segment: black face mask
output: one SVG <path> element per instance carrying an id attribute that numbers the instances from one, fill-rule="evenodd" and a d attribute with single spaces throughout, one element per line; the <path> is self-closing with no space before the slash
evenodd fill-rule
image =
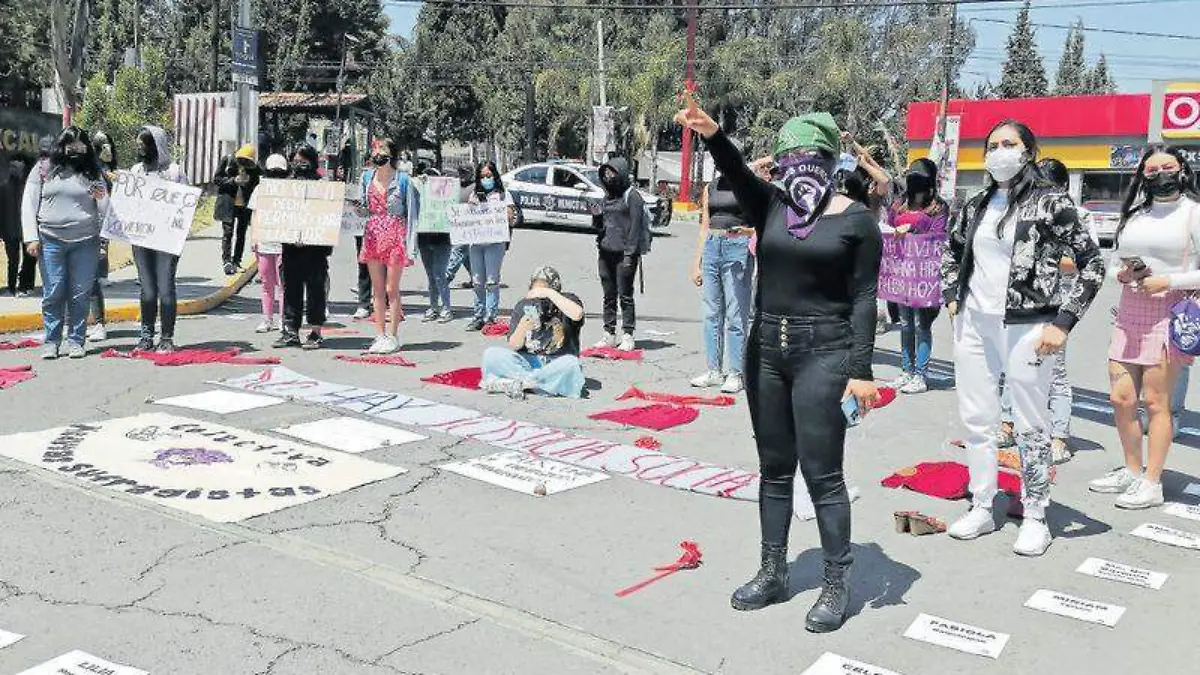
<path id="1" fill-rule="evenodd" d="M 87 157 L 86 153 L 68 150 L 64 154 L 65 158 L 65 162 L 75 170 L 81 170 L 87 166 Z"/>
<path id="2" fill-rule="evenodd" d="M 293 172 L 298 175 L 307 175 L 313 172 L 313 165 L 306 161 L 304 162 L 295 162 L 292 166 Z"/>
<path id="3" fill-rule="evenodd" d="M 377 154 L 372 157 L 372 161 L 374 165 L 378 167 L 382 167 L 390 163 L 391 159 L 388 155 L 381 154 Z"/>
<path id="4" fill-rule="evenodd" d="M 279 169 L 271 169 L 266 172 L 266 176 L 269 178 L 275 178 L 279 179 L 286 178 L 288 174 L 287 170 Z"/>
<path id="5" fill-rule="evenodd" d="M 1182 186 L 1181 171 L 1164 172 L 1156 173 L 1153 177 L 1144 179 L 1147 190 L 1152 197 L 1161 198 L 1171 197 L 1181 192 Z"/>

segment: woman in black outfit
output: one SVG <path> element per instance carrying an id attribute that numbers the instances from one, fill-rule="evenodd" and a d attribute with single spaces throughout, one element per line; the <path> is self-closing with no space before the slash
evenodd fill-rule
<path id="1" fill-rule="evenodd" d="M 794 476 L 797 461 L 816 511 L 818 528 L 825 559 L 822 594 L 807 616 L 806 627 L 811 632 L 835 631 L 843 624 L 848 603 L 847 575 L 852 559 L 850 540 L 850 504 L 843 476 L 844 439 L 847 423 L 842 407 L 843 397 L 854 396 L 862 414 L 868 411 L 878 398 L 872 370 L 877 280 L 882 245 L 877 221 L 864 206 L 834 192 L 833 177 L 840 140 L 837 125 L 828 113 L 814 113 L 790 119 L 780 132 L 775 151 L 782 187 L 758 179 L 713 119 L 697 107 L 689 93 L 686 108 L 678 113 L 675 121 L 704 137 L 718 169 L 727 177 L 747 219 L 757 230 L 758 289 L 755 312 L 746 354 L 746 389 L 759 457 L 761 477 L 759 508 L 762 543 L 762 565 L 755 577 L 732 595 L 732 607 L 741 610 L 757 609 L 788 599 L 787 541 L 792 514 Z"/>

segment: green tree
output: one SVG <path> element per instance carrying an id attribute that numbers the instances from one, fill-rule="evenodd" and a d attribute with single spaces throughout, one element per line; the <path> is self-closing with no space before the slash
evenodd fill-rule
<path id="1" fill-rule="evenodd" d="M 45 45 L 47 39 L 46 26 L 49 20 L 46 3 L 41 0 L 15 0 L 11 10 L 0 11 L 0 99 L 7 99 L 19 105 L 35 105 L 41 88 L 51 86 L 53 82 Z"/>
<path id="2" fill-rule="evenodd" d="M 1054 94 L 1061 96 L 1078 95 L 1086 92 L 1088 88 L 1088 70 L 1086 66 L 1084 54 L 1084 44 L 1085 40 L 1082 21 L 1079 21 L 1068 33 L 1064 46 L 1064 50 L 1057 71 L 1054 89 Z"/>
<path id="3" fill-rule="evenodd" d="M 997 89 L 1001 98 L 1022 98 L 1044 96 L 1048 94 L 1048 85 L 1044 64 L 1037 50 L 1035 31 L 1029 20 L 1030 1 L 1026 0 L 1018 15 L 1017 21 L 1006 45 L 1006 59 L 1002 67 L 1002 77 Z"/>
<path id="4" fill-rule="evenodd" d="M 113 85 L 108 85 L 104 73 L 97 72 L 88 81 L 78 122 L 86 129 L 105 131 L 113 141 L 122 166 L 133 165 L 137 133 L 140 127 L 149 124 L 171 129 L 170 100 L 164 88 L 165 66 L 163 54 L 157 47 L 147 46 L 142 53 L 142 67 L 121 66 L 116 72 Z"/>
<path id="5" fill-rule="evenodd" d="M 1086 93 L 1093 94 L 1111 94 L 1116 92 L 1117 88 L 1115 83 L 1108 68 L 1105 55 L 1101 54 L 1094 67 L 1087 75 Z"/>

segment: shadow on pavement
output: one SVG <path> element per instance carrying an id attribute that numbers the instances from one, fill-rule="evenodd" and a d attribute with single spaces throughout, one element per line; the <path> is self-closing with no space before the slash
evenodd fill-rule
<path id="1" fill-rule="evenodd" d="M 1048 526 L 1055 537 L 1065 539 L 1073 539 L 1094 536 L 1109 532 L 1112 528 L 1109 524 L 1095 519 L 1076 509 L 1059 502 L 1053 502 L 1046 512 L 1046 520 Z"/>
<path id="2" fill-rule="evenodd" d="M 865 544 L 853 544 L 854 563 L 850 573 L 850 583 L 851 595 L 848 616 L 857 616 L 868 604 L 873 609 L 907 604 L 903 597 L 922 575 L 917 569 L 891 559 L 876 542 Z M 808 591 L 820 589 L 822 585 L 823 553 L 821 549 L 815 548 L 802 552 L 790 565 L 790 600 Z"/>

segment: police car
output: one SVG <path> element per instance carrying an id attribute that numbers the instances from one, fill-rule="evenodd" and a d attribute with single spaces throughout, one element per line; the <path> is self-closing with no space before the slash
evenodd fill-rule
<path id="1" fill-rule="evenodd" d="M 504 174 L 502 178 L 505 189 L 512 194 L 519 211 L 521 224 L 549 224 L 591 228 L 593 209 L 606 196 L 599 175 L 599 167 L 570 162 L 551 161 L 524 166 Z M 652 228 L 657 229 L 668 227 L 671 217 L 671 206 L 669 200 L 653 195 L 645 190 L 640 190 L 654 217 Z"/>

